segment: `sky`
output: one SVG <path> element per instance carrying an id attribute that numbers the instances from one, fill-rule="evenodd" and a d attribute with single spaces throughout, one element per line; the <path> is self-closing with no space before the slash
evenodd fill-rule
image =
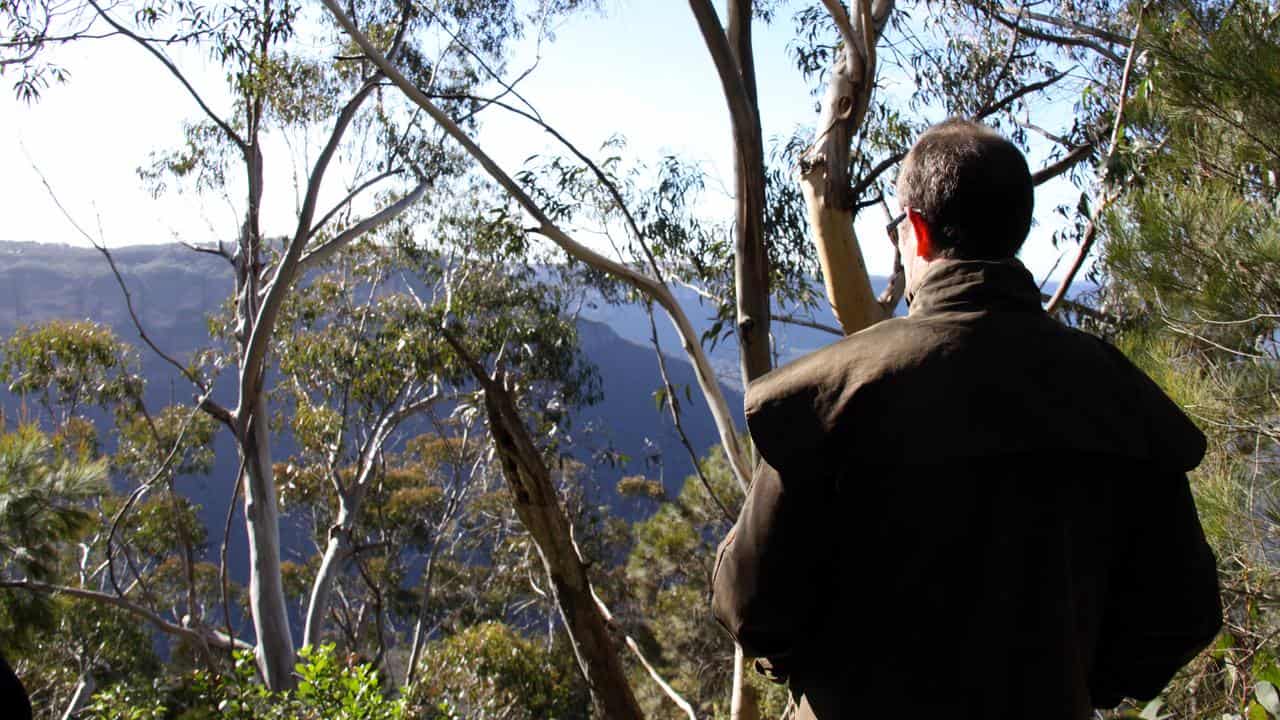
<path id="1" fill-rule="evenodd" d="M 136 172 L 154 152 L 182 144 L 182 121 L 199 118 L 198 109 L 172 77 L 139 47 L 121 38 L 57 48 L 53 58 L 70 71 L 70 83 L 49 88 L 35 105 L 22 104 L 4 87 L 0 100 L 0 240 L 27 240 L 87 245 L 85 237 L 58 209 L 44 180 L 80 228 L 111 246 L 184 240 L 197 243 L 229 238 L 239 222 L 238 199 L 211 200 L 169 193 L 153 199 Z M 670 153 L 700 162 L 713 176 L 702 212 L 731 218 L 732 153 L 729 118 L 716 74 L 688 7 L 682 2 L 607 1 L 605 13 L 574 16 L 556 28 L 554 42 L 520 44 L 508 66 L 515 73 L 536 62 L 536 68 L 518 87 L 549 123 L 579 147 L 598 157 L 601 144 L 616 134 L 626 138 L 629 156 L 651 163 Z M 755 50 L 764 140 L 816 122 L 816 104 L 786 51 L 793 25 L 785 16 L 771 26 L 755 25 Z M 483 118 L 478 140 L 512 174 L 531 154 L 561 152 L 549 135 L 525 120 L 497 110 Z M 268 234 L 289 232 L 297 201 L 293 185 L 289 148 L 278 142 L 268 146 L 264 225 Z M 1062 182 L 1037 192 L 1037 224 L 1021 256 L 1039 278 L 1048 273 L 1061 254 L 1048 241 L 1058 222 L 1051 208 L 1074 197 L 1069 186 Z M 889 244 L 882 241 L 884 214 L 875 208 L 862 212 L 857 226 L 872 274 L 887 274 L 891 265 Z M 221 87 L 219 72 L 195 53 L 176 56 L 198 87 Z M 326 194 L 335 200 L 343 191 L 335 182 Z M 1069 262 L 1063 261 L 1054 276 L 1060 276 Z"/>

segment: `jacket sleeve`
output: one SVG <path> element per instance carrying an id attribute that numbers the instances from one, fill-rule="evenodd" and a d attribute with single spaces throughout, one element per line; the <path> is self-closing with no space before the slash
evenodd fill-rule
<path id="1" fill-rule="evenodd" d="M 833 569 L 830 521 L 832 484 L 823 477 L 784 478 L 763 459 L 756 466 L 748 495 L 735 525 L 719 547 L 712 579 L 712 612 L 720 623 L 742 646 L 747 656 L 768 658 L 779 671 L 788 664 L 795 649 L 806 640 L 806 631 L 815 626 L 828 593 L 827 582 Z"/>
<path id="2" fill-rule="evenodd" d="M 1091 695 L 1094 707 L 1113 707 L 1126 697 L 1144 700 L 1158 696 L 1173 675 L 1213 640 L 1223 623 L 1215 558 L 1204 537 L 1186 477 L 1181 473 L 1165 473 L 1142 478 L 1125 478 L 1116 491 L 1114 544 L 1099 640 L 1090 677 Z"/>

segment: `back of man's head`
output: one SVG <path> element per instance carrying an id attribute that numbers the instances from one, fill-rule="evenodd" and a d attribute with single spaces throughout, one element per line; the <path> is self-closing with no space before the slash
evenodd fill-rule
<path id="1" fill-rule="evenodd" d="M 1026 160 L 1019 149 L 995 131 L 980 123 L 954 118 L 933 126 L 920 136 L 904 160 L 897 181 L 898 203 L 916 209 L 930 226 L 934 249 L 939 256 L 973 259 L 999 259 L 1013 257 L 1021 247 L 1030 228 L 1033 204 L 1033 185 Z"/>

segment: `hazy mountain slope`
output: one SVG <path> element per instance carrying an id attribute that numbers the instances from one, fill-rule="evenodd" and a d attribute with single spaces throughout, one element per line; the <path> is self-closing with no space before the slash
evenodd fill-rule
<path id="1" fill-rule="evenodd" d="M 653 394 L 661 385 L 656 358 L 648 342 L 648 322 L 640 308 L 600 307 L 579 321 L 584 354 L 599 370 L 604 398 L 597 406 L 577 409 L 572 416 L 573 454 L 587 463 L 611 451 L 630 460 L 623 465 L 597 465 L 588 492 L 631 518 L 640 508 L 616 498 L 612 488 L 621 475 L 641 473 L 663 478 L 668 488 L 676 489 L 693 467 L 667 416 L 656 408 Z M 18 326 L 56 319 L 90 319 L 110 325 L 121 337 L 137 345 L 148 384 L 147 401 L 153 406 L 190 400 L 194 392 L 169 364 L 144 347 L 130 319 L 122 294 L 104 258 L 91 249 L 33 243 L 0 243 L 0 336 L 9 336 Z M 233 289 L 229 265 L 219 258 L 172 245 L 125 247 L 113 252 L 148 335 L 167 352 L 182 361 L 209 343 L 206 316 L 220 305 Z M 215 439 L 216 465 L 210 476 L 184 478 L 180 486 L 201 504 L 207 525 L 221 529 L 237 465 L 234 448 L 225 431 Z M 691 388 L 691 400 L 685 402 L 687 433 L 700 454 L 717 441 L 716 431 L 697 388 L 693 370 L 670 338 L 665 347 L 671 379 L 676 386 Z M 21 416 L 18 399 L 0 391 L 0 401 L 10 419 Z M 229 374 L 218 382 L 220 399 L 229 402 L 233 391 Z M 726 386 L 726 401 L 735 412 L 740 414 L 741 394 Z M 233 533 L 232 557 L 244 557 L 243 531 Z M 287 457 L 292 443 L 282 437 L 276 459 Z M 620 337 L 607 323 L 617 322 L 636 342 Z M 737 357 L 722 351 L 717 355 L 733 367 Z M 302 551 L 299 535 L 285 544 Z"/>

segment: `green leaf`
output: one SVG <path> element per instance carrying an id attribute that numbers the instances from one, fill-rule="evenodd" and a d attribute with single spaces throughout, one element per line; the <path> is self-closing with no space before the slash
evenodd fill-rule
<path id="1" fill-rule="evenodd" d="M 657 389 L 653 392 L 652 396 L 654 400 L 655 408 L 658 412 L 662 411 L 666 400 L 667 394 L 666 388 L 665 387 Z"/>

